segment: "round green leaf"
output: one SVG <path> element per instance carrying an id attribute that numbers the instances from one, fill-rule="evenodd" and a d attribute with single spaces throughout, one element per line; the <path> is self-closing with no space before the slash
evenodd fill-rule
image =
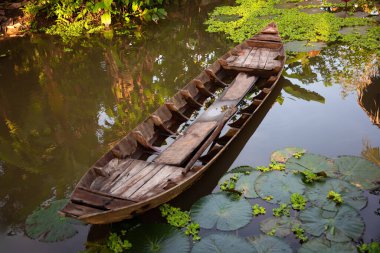
<path id="1" fill-rule="evenodd" d="M 271 160 L 273 160 L 277 162 L 284 163 L 296 153 L 298 153 L 302 152 L 302 153 L 306 152 L 306 150 L 302 148 L 296 147 L 289 147 L 273 152 L 271 156 Z"/>
<path id="2" fill-rule="evenodd" d="M 248 175 L 244 175 L 240 176 L 240 177 L 236 183 L 236 190 L 243 192 L 243 196 L 247 198 L 257 198 L 258 196 L 256 192 L 254 187 L 256 179 L 261 175 L 261 172 L 257 171 L 253 171 Z"/>
<path id="3" fill-rule="evenodd" d="M 282 171 L 271 171 L 266 173 L 261 174 L 256 180 L 255 189 L 258 195 L 262 198 L 268 197 L 269 196 L 273 196 L 273 199 L 268 201 L 271 203 L 289 203 L 291 194 L 298 193 L 302 194 L 304 192 L 305 186 L 302 181 L 301 178 L 291 173 L 288 174 Z"/>
<path id="4" fill-rule="evenodd" d="M 212 252 L 219 253 L 240 253 L 244 252 L 251 253 L 255 253 L 257 252 L 253 246 L 243 239 L 234 235 L 228 234 L 212 234 L 204 238 L 199 242 L 195 244 L 191 252 L 192 253 L 214 253 Z"/>
<path id="5" fill-rule="evenodd" d="M 324 182 L 316 183 L 310 188 L 305 193 L 307 197 L 311 202 L 317 206 L 321 207 L 326 210 L 336 211 L 338 207 L 334 201 L 327 199 L 327 194 L 331 191 L 338 193 L 342 196 L 343 203 L 348 205 L 358 210 L 359 210 L 365 207 L 367 203 L 367 197 L 364 196 L 362 191 L 356 187 L 349 183 L 342 180 L 336 179 L 328 179 Z"/>
<path id="6" fill-rule="evenodd" d="M 260 235 L 259 237 L 252 238 L 248 238 L 248 241 L 253 245 L 254 245 L 258 253 L 291 253 L 293 252 L 289 245 L 281 239 L 276 237 L 264 235 Z"/>
<path id="7" fill-rule="evenodd" d="M 57 212 L 66 205 L 68 201 L 68 199 L 56 200 L 51 202 L 49 206 L 45 207 L 40 207 L 35 210 L 32 214 L 27 217 L 25 224 L 25 229 L 26 233 L 30 238 L 38 240 L 44 242 L 53 242 L 62 241 L 72 237 L 79 231 L 72 225 L 80 223 L 70 218 L 62 217 Z"/>
<path id="8" fill-rule="evenodd" d="M 351 183 L 360 188 L 365 189 L 371 189 L 379 186 L 380 178 L 380 167 L 369 161 L 363 158 L 354 156 L 340 156 L 334 161 L 337 166 L 340 174 L 341 174 L 340 178 Z"/>
<path id="9" fill-rule="evenodd" d="M 275 230 L 275 234 L 273 235 L 280 237 L 284 237 L 292 233 L 292 230 L 291 230 L 294 225 L 300 225 L 300 223 L 297 219 L 290 217 L 283 216 L 281 217 L 275 217 L 266 219 L 260 223 L 260 228 L 262 232 L 266 234 L 270 232 L 274 229 Z"/>
<path id="10" fill-rule="evenodd" d="M 130 230 L 127 234 L 127 239 L 132 245 L 132 252 L 137 253 L 185 253 L 190 251 L 190 243 L 188 237 L 184 233 L 177 229 L 167 224 L 144 224 L 136 228 Z"/>
<path id="11" fill-rule="evenodd" d="M 231 199 L 227 194 L 221 193 L 214 194 L 208 195 L 200 199 L 195 203 L 193 205 L 190 212 L 192 220 L 200 224 L 200 227 L 209 229 L 215 226 L 217 229 L 226 231 L 235 230 L 244 226 L 248 224 L 252 218 L 251 211 L 251 206 L 249 202 L 245 199 L 241 198 L 237 200 Z"/>
<path id="12" fill-rule="evenodd" d="M 301 158 L 297 159 L 293 157 L 289 158 L 286 163 L 286 168 L 290 169 L 291 170 L 301 171 L 308 170 L 314 173 L 322 172 L 323 171 L 330 177 L 337 177 L 337 172 L 338 170 L 333 160 L 327 157 L 315 154 L 309 153 L 305 153 Z"/>
<path id="13" fill-rule="evenodd" d="M 350 243 L 342 243 L 332 242 L 327 240 L 323 238 L 317 238 L 305 243 L 301 247 L 298 251 L 298 253 L 322 253 L 320 252 L 327 253 L 355 253 L 357 252 L 356 247 L 355 247 Z"/>
<path id="14" fill-rule="evenodd" d="M 304 211 L 300 213 L 300 218 L 302 225 L 306 232 L 311 234 L 314 236 L 319 236 L 325 233 L 327 238 L 328 239 L 335 242 L 347 242 L 352 240 L 350 239 L 356 240 L 360 238 L 364 230 L 365 225 L 362 219 L 359 214 L 355 209 L 351 207 L 346 205 L 342 205 L 337 211 L 329 211 L 316 207 L 311 208 Z"/>
<path id="15" fill-rule="evenodd" d="M 227 172 L 230 173 L 242 173 L 256 171 L 256 169 L 250 166 L 238 166 L 240 167 L 236 167 L 232 169 L 229 171 Z"/>

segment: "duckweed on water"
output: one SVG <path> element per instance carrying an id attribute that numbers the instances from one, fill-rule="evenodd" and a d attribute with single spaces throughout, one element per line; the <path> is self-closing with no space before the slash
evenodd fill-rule
<path id="1" fill-rule="evenodd" d="M 327 199 L 334 201 L 337 204 L 342 204 L 343 202 L 343 200 L 340 194 L 336 192 L 332 191 L 329 191 L 328 196 L 327 194 Z"/>
<path id="2" fill-rule="evenodd" d="M 298 193 L 293 193 L 291 196 L 291 200 L 292 208 L 295 210 L 304 210 L 306 206 L 307 202 L 307 199 L 302 195 Z"/>
<path id="3" fill-rule="evenodd" d="M 236 42 L 240 42 L 250 37 L 258 32 L 270 22 L 274 20 L 277 24 L 282 37 L 284 41 L 299 41 L 304 40 L 312 42 L 320 41 L 329 42 L 341 41 L 351 43 L 350 47 L 363 48 L 376 51 L 380 56 L 380 27 L 371 27 L 366 35 L 351 34 L 349 35 L 343 35 L 338 32 L 342 27 L 355 26 L 361 26 L 374 24 L 373 20 L 369 18 L 359 18 L 353 17 L 341 18 L 336 16 L 332 13 L 324 13 L 308 14 L 300 11 L 300 8 L 280 9 L 275 6 L 281 1 L 277 0 L 262 1 L 258 0 L 236 0 L 236 6 L 226 6 L 218 7 L 211 13 L 210 18 L 205 22 L 208 26 L 207 30 L 210 32 L 222 32 L 226 34 L 228 38 Z M 238 16 L 242 18 L 225 22 L 217 17 L 222 16 Z M 308 8 L 308 6 L 302 6 L 302 8 Z"/>
<path id="4" fill-rule="evenodd" d="M 265 207 L 261 206 L 260 206 L 257 204 L 256 204 L 252 206 L 252 213 L 255 217 L 261 215 L 265 215 L 266 213 Z"/>

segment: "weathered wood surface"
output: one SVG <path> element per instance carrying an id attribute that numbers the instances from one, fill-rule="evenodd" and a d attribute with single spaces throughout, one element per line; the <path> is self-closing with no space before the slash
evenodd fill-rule
<path id="1" fill-rule="evenodd" d="M 258 76 L 248 76 L 247 74 L 243 73 L 239 73 L 228 90 L 227 91 L 221 98 L 221 100 L 235 100 L 239 99 L 239 100 L 247 93 L 254 83 L 258 80 Z"/>

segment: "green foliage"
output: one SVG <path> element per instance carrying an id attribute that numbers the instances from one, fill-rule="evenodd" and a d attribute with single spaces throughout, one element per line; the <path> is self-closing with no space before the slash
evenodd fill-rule
<path id="1" fill-rule="evenodd" d="M 303 176 L 303 180 L 306 184 L 307 183 L 311 184 L 317 181 L 322 181 L 325 177 L 326 179 L 326 174 L 324 173 L 314 173 L 308 170 L 298 172 Z"/>
<path id="2" fill-rule="evenodd" d="M 125 250 L 131 249 L 132 245 L 128 240 L 120 238 L 122 237 L 116 233 L 110 233 L 107 243 L 108 248 L 112 250 L 115 253 L 121 253 Z M 122 236 L 125 236 L 126 232 L 125 230 L 122 230 L 121 233 Z"/>
<path id="3" fill-rule="evenodd" d="M 377 242 L 372 242 L 368 244 L 364 243 L 360 245 L 357 246 L 358 252 L 361 253 L 376 253 L 380 252 L 380 244 Z"/>
<path id="4" fill-rule="evenodd" d="M 306 152 L 297 152 L 292 155 L 292 156 L 296 158 L 296 159 L 300 159 L 304 154 Z"/>
<path id="5" fill-rule="evenodd" d="M 180 228 L 184 227 L 189 223 L 191 219 L 189 213 L 190 212 L 182 211 L 181 212 L 180 208 L 173 207 L 168 204 L 163 205 L 159 207 L 162 217 L 166 217 L 168 223 L 173 226 Z"/>
<path id="6" fill-rule="evenodd" d="M 273 196 L 271 195 L 261 198 L 266 201 L 270 201 L 273 200 Z"/>
<path id="7" fill-rule="evenodd" d="M 274 20 L 277 24 L 282 37 L 286 41 L 299 41 L 304 40 L 312 42 L 321 41 L 329 42 L 340 41 L 345 41 L 352 42 L 360 48 L 376 50 L 378 54 L 380 49 L 379 36 L 379 27 L 371 29 L 369 33 L 361 36 L 357 35 L 351 35 L 347 36 L 339 34 L 339 30 L 343 27 L 373 24 L 375 22 L 369 18 L 361 18 L 351 17 L 341 18 L 336 16 L 332 13 L 322 13 L 310 14 L 300 11 L 301 7 L 297 8 L 287 8 L 281 9 L 275 7 L 279 0 L 271 0 L 267 1 L 253 0 L 237 1 L 235 6 L 226 6 L 218 7 L 211 13 L 210 18 L 205 22 L 208 26 L 207 30 L 210 32 L 222 32 L 228 35 L 226 36 L 235 42 L 240 42 L 252 36 L 258 32 L 270 22 Z M 221 16 L 237 16 L 241 18 L 226 21 L 219 18 Z M 302 8 L 309 8 L 314 6 L 302 6 Z"/>
<path id="8" fill-rule="evenodd" d="M 281 171 L 285 170 L 285 165 L 281 163 L 275 162 L 277 161 L 272 160 L 271 163 L 270 165 L 269 163 L 269 169 L 272 170 L 276 170 Z"/>
<path id="9" fill-rule="evenodd" d="M 295 210 L 304 210 L 306 206 L 307 200 L 304 196 L 298 193 L 293 193 L 291 196 L 291 200 L 292 208 Z"/>
<path id="10" fill-rule="evenodd" d="M 266 211 L 264 207 L 262 206 L 258 206 L 260 205 L 256 204 L 252 206 L 252 213 L 255 217 L 259 215 L 265 215 L 266 213 Z"/>
<path id="11" fill-rule="evenodd" d="M 304 229 L 303 230 L 299 224 L 297 224 L 292 227 L 292 231 L 295 235 L 300 241 L 302 243 L 306 242 L 308 239 L 308 237 L 303 233 L 305 232 Z"/>
<path id="12" fill-rule="evenodd" d="M 276 208 L 273 209 L 273 215 L 276 217 L 280 217 L 285 216 L 289 217 L 290 215 L 290 207 L 286 204 L 280 204 L 280 207 Z"/>
<path id="13" fill-rule="evenodd" d="M 185 234 L 189 236 L 191 235 L 194 241 L 198 241 L 202 238 L 199 236 L 199 232 L 200 226 L 198 223 L 191 222 L 193 223 L 191 223 L 186 227 Z"/>
<path id="14" fill-rule="evenodd" d="M 333 201 L 337 204 L 339 204 L 339 205 L 343 203 L 343 200 L 341 194 L 338 193 L 333 191 L 329 191 L 327 197 L 327 199 L 329 199 Z"/>
<path id="15" fill-rule="evenodd" d="M 272 170 L 268 167 L 262 166 L 258 166 L 257 165 L 256 170 L 263 172 L 268 172 Z"/>
<path id="16" fill-rule="evenodd" d="M 224 191 L 234 190 L 236 185 L 237 180 L 239 179 L 239 175 L 238 174 L 234 174 L 233 176 L 226 180 L 222 183 L 219 185 L 221 190 Z"/>

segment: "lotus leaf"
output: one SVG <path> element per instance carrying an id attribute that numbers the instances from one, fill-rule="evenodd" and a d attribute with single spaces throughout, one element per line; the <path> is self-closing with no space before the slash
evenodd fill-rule
<path id="1" fill-rule="evenodd" d="M 304 52 L 315 51 L 319 51 L 324 47 L 326 46 L 326 43 L 322 42 L 316 42 L 298 41 L 292 41 L 285 44 L 285 49 L 286 51 L 297 52 Z"/>
<path id="2" fill-rule="evenodd" d="M 136 228 L 130 230 L 127 234 L 127 239 L 132 245 L 132 252 L 137 253 L 185 253 L 190 251 L 190 244 L 189 239 L 185 236 L 183 232 L 167 224 L 144 224 Z"/>
<path id="3" fill-rule="evenodd" d="M 302 148 L 296 147 L 289 147 L 279 150 L 276 151 L 271 154 L 271 160 L 273 160 L 277 162 L 284 163 L 296 153 L 302 153 L 306 152 L 306 150 Z"/>
<path id="4" fill-rule="evenodd" d="M 324 182 L 317 183 L 307 190 L 306 193 L 307 198 L 315 205 L 321 207 L 325 210 L 336 211 L 338 207 L 335 202 L 327 198 L 326 197 L 331 190 L 341 195 L 344 204 L 350 205 L 352 207 L 359 210 L 365 207 L 367 202 L 367 197 L 364 196 L 362 191 L 356 187 L 349 183 L 342 180 L 336 179 L 329 179 Z"/>
<path id="5" fill-rule="evenodd" d="M 346 205 L 342 205 L 337 211 L 330 211 L 324 210 L 318 207 L 307 209 L 300 214 L 300 219 L 306 232 L 314 236 L 321 236 L 324 232 L 328 240 L 336 242 L 346 242 L 359 239 L 363 232 L 365 226 L 363 221 L 359 214 L 355 209 L 351 207 Z"/>
<path id="6" fill-rule="evenodd" d="M 301 158 L 297 159 L 293 157 L 289 159 L 286 163 L 286 167 L 291 170 L 300 171 L 308 170 L 314 173 L 322 172 L 323 171 L 330 177 L 337 177 L 337 172 L 338 170 L 333 160 L 327 157 L 315 154 L 309 153 L 305 153 Z"/>
<path id="7" fill-rule="evenodd" d="M 256 171 L 256 169 L 250 166 L 239 166 L 237 167 L 236 167 L 229 171 L 228 173 L 244 173 L 249 172 Z"/>
<path id="8" fill-rule="evenodd" d="M 199 242 L 195 244 L 191 252 L 194 253 L 206 253 L 204 252 L 211 253 L 240 253 L 244 252 L 249 253 L 255 253 L 257 252 L 253 246 L 243 239 L 234 235 L 228 234 L 212 234 L 204 238 Z"/>
<path id="9" fill-rule="evenodd" d="M 288 174 L 282 171 L 273 171 L 264 173 L 257 178 L 255 185 L 255 189 L 257 193 L 261 198 L 265 198 L 269 196 L 273 196 L 273 198 L 267 201 L 271 203 L 290 203 L 290 198 L 291 194 L 296 193 L 296 192 L 301 194 L 304 192 L 305 186 L 302 181 L 300 177 L 291 173 Z"/>
<path id="10" fill-rule="evenodd" d="M 305 243 L 301 247 L 298 251 L 298 253 L 322 253 L 320 252 L 327 253 L 356 253 L 357 251 L 355 247 L 350 243 L 342 243 L 332 242 L 327 240 L 323 238 L 317 238 Z"/>
<path id="11" fill-rule="evenodd" d="M 380 167 L 369 161 L 363 158 L 354 156 L 340 156 L 335 160 L 335 164 L 337 165 L 339 172 L 342 176 L 340 178 L 351 183 L 360 188 L 365 189 L 370 189 L 374 188 L 378 186 L 378 182 L 380 181 Z"/>
<path id="12" fill-rule="evenodd" d="M 191 215 L 193 221 L 199 223 L 200 227 L 209 229 L 215 226 L 217 229 L 226 231 L 235 230 L 244 226 L 248 224 L 252 218 L 251 211 L 251 205 L 247 200 L 243 198 L 236 200 L 230 198 L 227 194 L 223 193 L 218 193 L 214 194 L 208 195 L 200 199 L 195 203 L 193 205 L 190 211 Z"/>
<path id="13" fill-rule="evenodd" d="M 268 233 L 272 231 L 275 231 L 274 235 L 280 237 L 284 237 L 292 233 L 292 228 L 294 225 L 301 224 L 297 219 L 290 217 L 282 216 L 284 217 L 275 217 L 266 219 L 260 223 L 260 227 L 261 231 L 267 234 Z"/>
<path id="14" fill-rule="evenodd" d="M 51 202 L 49 206 L 45 207 L 40 207 L 35 210 L 32 214 L 27 217 L 25 224 L 25 229 L 26 233 L 30 238 L 38 240 L 44 242 L 53 242 L 62 241 L 72 237 L 79 231 L 72 225 L 80 223 L 70 218 L 61 217 L 57 212 L 61 209 L 67 204 L 68 200 L 66 199 L 61 200 L 56 200 Z"/>
<path id="15" fill-rule="evenodd" d="M 258 196 L 254 188 L 255 182 L 257 178 L 261 173 L 258 171 L 253 171 L 248 175 L 244 175 L 246 174 L 239 173 L 239 179 L 236 181 L 235 186 L 235 190 L 242 192 L 245 197 L 248 198 L 257 198 Z M 238 173 L 227 173 L 220 179 L 219 184 L 220 184 L 228 180 L 233 176 L 237 174 Z"/>
<path id="16" fill-rule="evenodd" d="M 258 236 L 260 237 L 248 238 L 249 242 L 254 245 L 258 253 L 291 253 L 293 252 L 289 245 L 285 242 L 282 239 L 271 236 L 263 235 Z"/>

